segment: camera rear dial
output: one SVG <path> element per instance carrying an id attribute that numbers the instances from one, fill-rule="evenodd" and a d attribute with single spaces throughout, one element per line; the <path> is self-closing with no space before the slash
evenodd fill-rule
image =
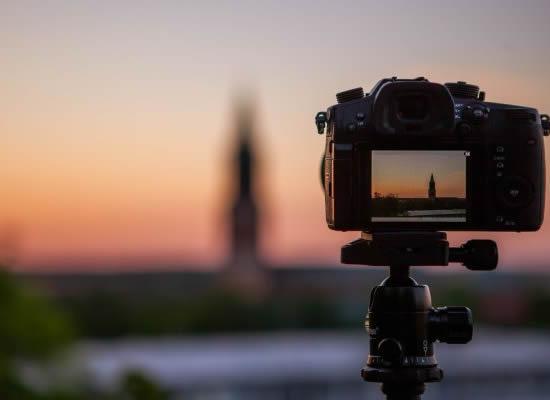
<path id="1" fill-rule="evenodd" d="M 531 182 L 520 176 L 511 176 L 509 177 L 503 178 L 502 182 L 497 186 L 497 197 L 499 201 L 507 207 L 516 208 L 525 207 L 533 200 L 534 188 Z"/>

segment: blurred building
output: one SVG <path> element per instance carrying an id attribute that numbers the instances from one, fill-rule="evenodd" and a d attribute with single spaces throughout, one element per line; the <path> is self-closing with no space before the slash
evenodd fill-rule
<path id="1" fill-rule="evenodd" d="M 253 296 L 261 296 L 269 290 L 270 283 L 269 274 L 261 260 L 258 247 L 258 239 L 260 219 L 257 197 L 256 173 L 257 157 L 255 150 L 254 117 L 252 104 L 241 100 L 237 105 L 235 131 L 235 141 L 230 169 L 232 175 L 231 180 L 233 189 L 231 206 L 228 212 L 230 253 L 220 275 L 222 284 L 231 289 Z"/>

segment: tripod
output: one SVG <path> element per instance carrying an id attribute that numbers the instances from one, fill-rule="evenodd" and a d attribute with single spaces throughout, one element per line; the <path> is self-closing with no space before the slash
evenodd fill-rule
<path id="1" fill-rule="evenodd" d="M 458 262 L 472 270 L 495 270 L 498 260 L 498 252 L 495 242 L 488 240 L 472 240 L 457 248 L 450 248 L 445 232 L 382 232 L 378 233 L 363 233 L 361 238 L 346 245 L 341 249 L 341 261 L 345 264 L 356 264 L 376 266 L 389 266 L 390 274 L 381 284 L 372 289 L 365 326 L 370 337 L 370 352 L 366 365 L 360 373 L 365 381 L 381 383 L 381 389 L 388 400 L 420 400 L 427 382 L 437 382 L 443 379 L 443 370 L 438 367 L 433 344 L 436 340 L 447 343 L 465 344 L 471 340 L 473 327 L 472 313 L 467 307 L 432 307 L 430 291 L 428 285 L 420 285 L 409 276 L 411 266 L 446 265 L 450 262 Z"/>

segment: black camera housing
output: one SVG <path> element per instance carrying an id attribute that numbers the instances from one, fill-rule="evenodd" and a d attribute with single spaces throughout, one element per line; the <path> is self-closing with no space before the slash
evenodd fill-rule
<path id="1" fill-rule="evenodd" d="M 485 102 L 485 94 L 476 86 L 462 82 L 442 84 L 433 83 L 423 78 L 409 79 L 393 78 L 380 80 L 366 96 L 361 87 L 336 94 L 339 103 L 316 115 L 316 123 L 319 133 L 323 133 L 326 125 L 326 143 L 324 157 L 323 175 L 327 224 L 332 229 L 342 231 L 425 231 L 444 230 L 467 231 L 537 231 L 543 222 L 545 198 L 545 165 L 543 137 L 548 134 L 548 115 L 540 116 L 536 108 Z M 371 164 L 373 151 L 463 151 L 465 155 L 465 217 L 459 222 L 431 220 L 413 221 L 377 221 L 372 218 Z"/>

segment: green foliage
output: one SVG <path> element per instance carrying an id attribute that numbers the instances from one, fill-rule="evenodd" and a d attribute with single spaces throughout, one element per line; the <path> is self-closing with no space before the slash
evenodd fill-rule
<path id="1" fill-rule="evenodd" d="M 45 298 L 19 284 L 14 277 L 4 270 L 0 270 L 0 314 L 3 320 L 0 326 L 0 400 L 167 400 L 167 395 L 155 383 L 142 374 L 134 371 L 125 376 L 118 390 L 112 394 L 91 393 L 86 390 L 67 390 L 54 389 L 39 391 L 29 387 L 17 376 L 14 366 L 16 361 L 21 359 L 32 360 L 40 360 L 52 355 L 69 344 L 74 336 L 72 325 L 66 315 Z M 111 332 L 120 333 L 127 331 L 123 317 L 126 309 L 117 308 L 113 299 L 99 298 L 97 302 L 88 304 L 94 306 L 93 321 L 110 320 L 113 327 Z"/>
<path id="2" fill-rule="evenodd" d="M 97 293 L 84 297 L 65 299 L 63 305 L 76 322 L 79 331 L 84 335 L 92 337 L 110 338 L 131 335 L 198 334 L 220 332 L 243 332 L 288 329 L 323 329 L 341 325 L 339 310 L 333 304 L 318 297 L 270 298 L 259 301 L 251 301 L 231 292 L 215 291 L 194 297 L 171 297 L 153 296 L 141 298 L 118 296 L 106 293 Z"/>
<path id="3" fill-rule="evenodd" d="M 301 292 L 281 294 L 254 301 L 235 293 L 217 290 L 195 295 L 151 293 L 141 296 L 107 293 L 100 293 L 63 299 L 63 306 L 76 322 L 80 333 L 88 337 L 105 338 L 121 337 L 130 335 L 149 336 L 183 334 L 233 333 L 261 331 L 325 329 L 357 329 L 368 304 L 368 297 L 343 300 L 326 293 Z M 490 318 L 490 310 L 484 307 L 484 299 L 491 295 L 487 290 L 472 286 L 467 280 L 456 277 L 443 283 L 431 284 L 434 306 L 459 305 L 470 307 L 474 312 L 476 322 L 490 324 L 501 323 Z M 550 296 L 547 287 L 538 290 L 531 288 L 526 299 L 526 321 L 537 327 L 550 327 L 550 320 L 544 312 L 550 303 Z"/>
<path id="4" fill-rule="evenodd" d="M 72 331 L 69 323 L 63 314 L 44 298 L 23 287 L 5 270 L 0 270 L 0 314 L 3 320 L 0 326 L 0 399 L 32 400 L 47 400 L 51 399 L 64 400 L 63 396 L 48 397 L 44 395 L 39 395 L 25 385 L 15 373 L 14 362 L 20 359 L 42 359 L 49 356 L 70 342 Z"/>
<path id="5" fill-rule="evenodd" d="M 142 373 L 138 371 L 129 371 L 122 380 L 121 387 L 121 393 L 120 398 L 126 400 L 168 400 L 168 394 L 162 390 L 150 379 Z"/>
<path id="6" fill-rule="evenodd" d="M 529 310 L 529 314 L 527 319 L 530 325 L 536 327 L 550 327 L 550 313 L 547 311 L 550 310 L 550 294 L 547 290 L 539 289 L 533 291 L 529 294 L 528 299 L 530 305 Z"/>
<path id="7" fill-rule="evenodd" d="M 443 290 L 436 287 L 432 291 L 432 298 L 434 302 L 434 306 L 466 306 L 473 310 L 479 309 L 479 294 L 474 290 L 465 286 L 455 285 L 451 285 Z"/>
<path id="8" fill-rule="evenodd" d="M 37 398 L 32 390 L 28 388 L 16 377 L 11 369 L 6 366 L 0 371 L 0 398 L 8 400 L 36 400 Z"/>
<path id="9" fill-rule="evenodd" d="M 14 278 L 5 271 L 0 271 L 0 314 L 3 320 L 0 326 L 0 360 L 4 363 L 8 363 L 17 358 L 42 358 L 48 356 L 68 343 L 72 336 L 71 325 L 63 314 L 44 298 L 18 285 Z"/>

